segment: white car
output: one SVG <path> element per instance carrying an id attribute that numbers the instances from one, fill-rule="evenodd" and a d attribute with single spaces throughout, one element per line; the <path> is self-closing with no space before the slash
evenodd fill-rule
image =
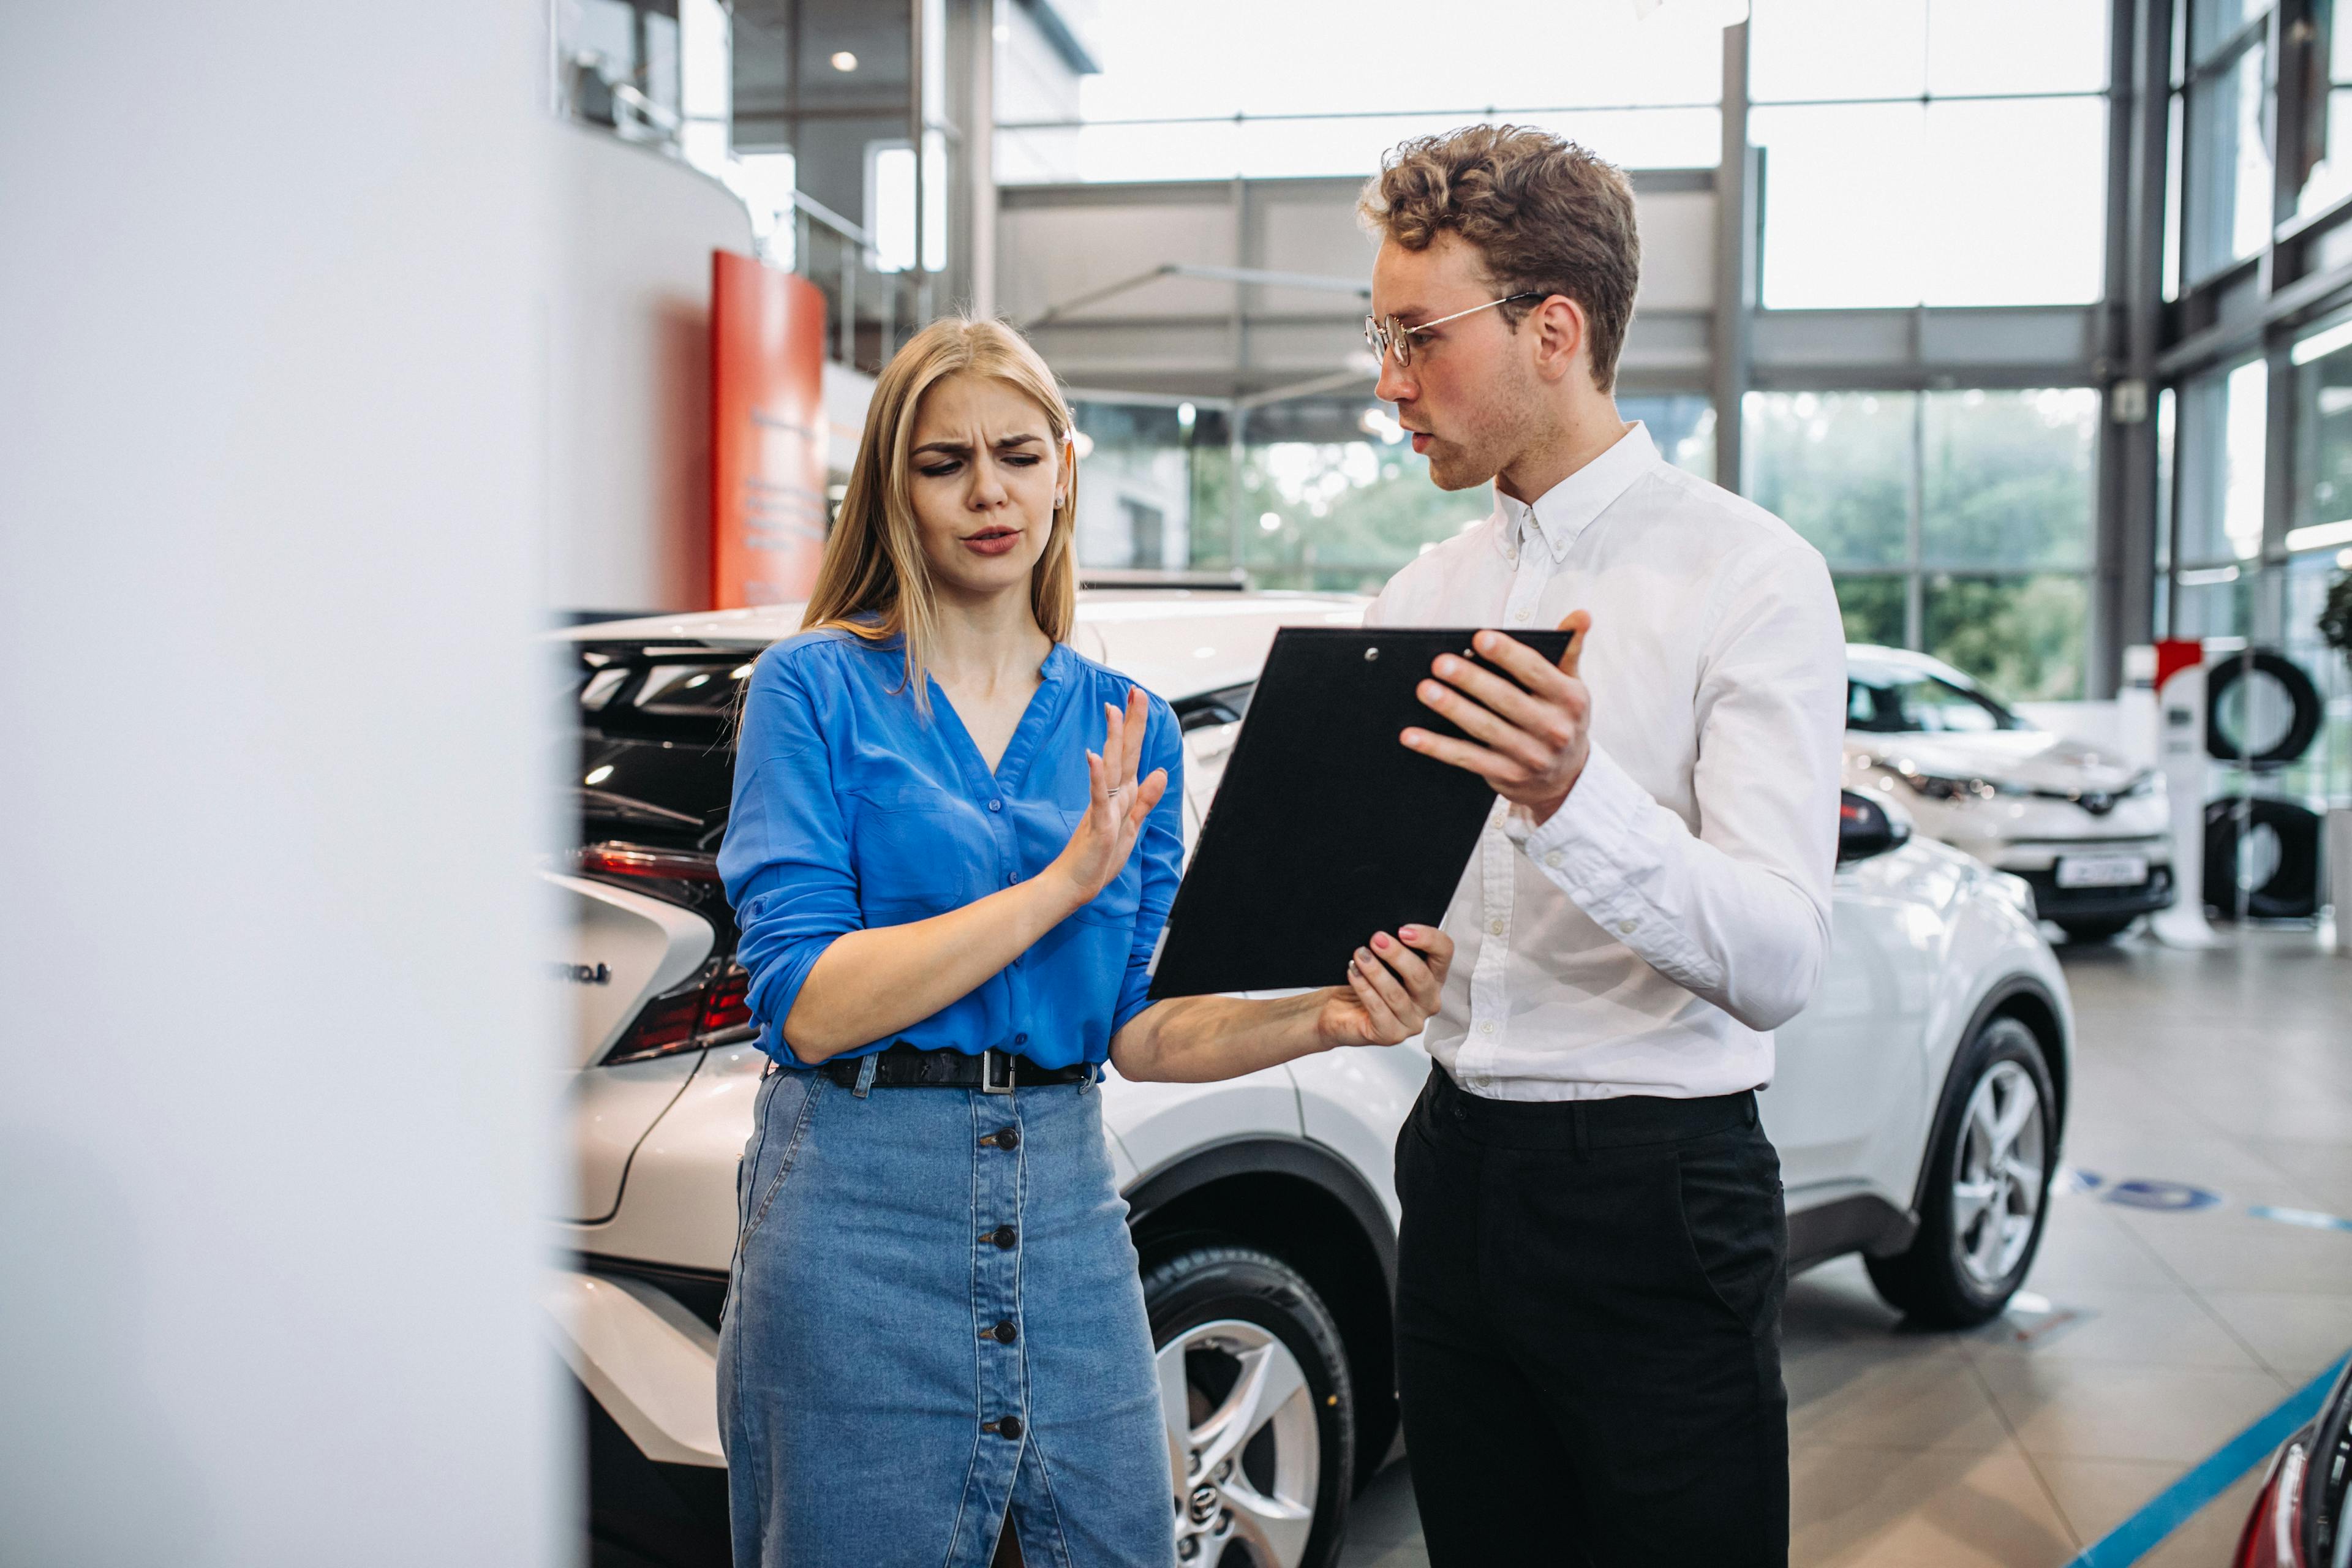
<path id="1" fill-rule="evenodd" d="M 2174 902 L 2169 809 L 2160 773 L 2087 743 L 2053 734 L 2027 722 L 1958 670 L 1918 652 L 1855 644 L 1848 647 L 1849 697 L 1845 784 L 1849 790 L 1903 800 L 1922 833 L 2026 880 L 2033 890 L 2037 912 L 2079 941 L 2105 941 L 2119 934 L 2138 917 Z"/>
<path id="2" fill-rule="evenodd" d="M 729 805 L 734 694 L 760 648 L 798 629 L 797 606 L 586 626 L 562 633 L 579 721 L 579 850 L 546 874 L 571 910 L 569 945 L 547 970 L 579 1003 L 565 1088 L 573 1116 L 579 1179 L 547 1297 L 559 1347 L 586 1394 L 591 1530 L 596 1563 L 726 1562 L 724 1479 L 715 1406 L 714 1348 L 735 1234 L 734 1179 L 763 1061 L 747 1021 L 733 925 L 712 865 Z M 1350 1495 L 1391 1455 L 1397 1430 L 1391 1344 L 1395 1245 L 1392 1142 L 1430 1066 L 1412 1044 L 1319 1055 L 1223 1084 L 1105 1083 L 1104 1115 L 1143 1269 L 1180 1487 L 1171 1500 L 1184 1563 L 1323 1567 L 1337 1554 Z M 1779 1070 L 1763 1111 L 1783 1162 L 1793 1268 L 1862 1250 L 1883 1293 L 1924 1321 L 1956 1325 L 1991 1316 L 2021 1284 L 2037 1247 L 2071 1076 L 2068 994 L 2021 884 L 1944 847 L 1910 839 L 1900 811 L 1845 795 L 1831 964 L 1813 1005 L 1779 1036 Z M 1310 595 L 1139 592 L 1082 594 L 1075 645 L 1170 699 L 1185 729 L 1187 848 L 1214 790 L 1277 626 L 1356 624 L 1364 600 Z"/>

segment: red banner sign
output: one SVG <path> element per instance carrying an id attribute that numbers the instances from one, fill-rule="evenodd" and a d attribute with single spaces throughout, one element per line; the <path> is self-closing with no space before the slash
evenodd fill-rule
<path id="1" fill-rule="evenodd" d="M 748 257 L 714 251 L 711 322 L 713 384 L 711 606 L 723 609 L 805 600 L 814 582 L 826 532 L 826 431 L 821 397 L 825 303 L 820 291 L 804 279 L 771 268 Z"/>

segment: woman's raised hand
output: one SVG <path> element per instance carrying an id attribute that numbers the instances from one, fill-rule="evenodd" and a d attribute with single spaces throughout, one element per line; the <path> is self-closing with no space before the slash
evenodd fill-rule
<path id="1" fill-rule="evenodd" d="M 1137 774 L 1148 727 L 1149 701 L 1141 688 L 1130 687 L 1125 713 L 1107 702 L 1107 737 L 1103 753 L 1087 752 L 1091 796 L 1087 812 L 1048 872 L 1066 878 L 1077 905 L 1095 898 L 1127 863 L 1147 818 L 1162 798 L 1169 780 L 1165 769 L 1157 769 L 1139 782 Z"/>
<path id="2" fill-rule="evenodd" d="M 1413 1038 L 1436 1012 L 1454 952 L 1452 940 L 1436 928 L 1406 924 L 1393 936 L 1379 931 L 1351 957 L 1346 985 L 1327 991 L 1316 1022 L 1318 1039 L 1326 1046 L 1391 1046 Z"/>

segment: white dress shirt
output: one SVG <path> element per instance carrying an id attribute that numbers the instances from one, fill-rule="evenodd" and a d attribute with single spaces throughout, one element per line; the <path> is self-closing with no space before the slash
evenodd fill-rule
<path id="1" fill-rule="evenodd" d="M 1846 695 L 1843 625 L 1823 558 L 1769 512 L 1668 465 L 1638 423 L 1608 450 L 1528 505 L 1499 495 L 1495 515 L 1412 562 L 1386 585 L 1366 624 L 1549 629 L 1578 607 L 1593 616 L 1579 672 L 1591 692 L 1590 759 L 1563 805 L 1541 826 L 1499 798 L 1443 922 L 1457 951 L 1425 1047 L 1466 1090 L 1504 1100 L 1716 1096 L 1763 1086 L 1773 1075 L 1772 1034 L 1810 1000 L 1827 952 Z"/>

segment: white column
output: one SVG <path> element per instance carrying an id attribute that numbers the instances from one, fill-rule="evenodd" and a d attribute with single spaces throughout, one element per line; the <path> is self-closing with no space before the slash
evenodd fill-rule
<path id="1" fill-rule="evenodd" d="M 549 690 L 531 647 L 541 572 L 544 5 L 423 0 L 398 6 L 37 0 L 0 5 L 0 1557 L 22 1568 L 476 1564 L 531 1568 L 570 1559 L 563 1393 L 532 1302 L 554 1159 L 543 927 L 530 858 L 546 835 Z"/>

